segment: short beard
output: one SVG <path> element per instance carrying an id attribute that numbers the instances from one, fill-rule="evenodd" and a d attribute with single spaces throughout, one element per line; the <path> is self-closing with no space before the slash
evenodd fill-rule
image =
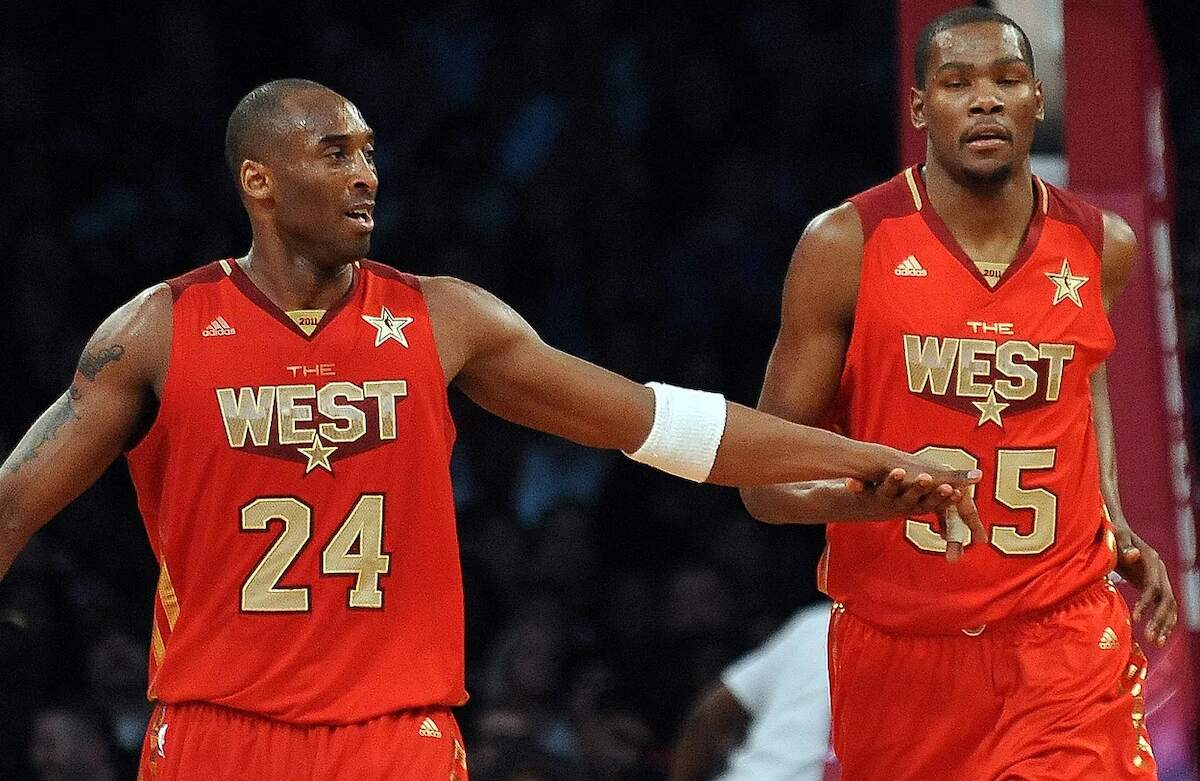
<path id="1" fill-rule="evenodd" d="M 979 173 L 966 168 L 962 168 L 951 172 L 952 178 L 960 185 L 968 189 L 990 191 L 999 189 L 1011 180 L 1015 168 L 1010 162 L 1003 165 L 992 171 L 985 173 Z"/>

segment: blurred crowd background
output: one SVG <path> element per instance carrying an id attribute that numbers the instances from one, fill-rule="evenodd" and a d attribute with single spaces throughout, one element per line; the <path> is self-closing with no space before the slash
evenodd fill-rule
<path id="1" fill-rule="evenodd" d="M 320 80 L 356 102 L 376 131 L 381 186 L 372 256 L 407 271 L 458 275 L 510 301 L 552 343 L 634 377 L 721 390 L 735 400 L 753 404 L 777 325 L 781 282 L 792 247 L 809 218 L 896 171 L 896 56 L 890 4 L 873 2 L 640 3 L 603 0 L 404 3 L 401 10 L 294 2 L 284 12 L 220 4 L 107 4 L 6 10 L 0 50 L 0 126 L 7 141 L 0 220 L 7 255 L 0 451 L 7 453 L 37 413 L 66 387 L 85 338 L 103 317 L 142 288 L 215 258 L 240 255 L 249 247 L 246 221 L 221 161 L 225 120 L 242 94 L 271 77 L 298 76 Z M 454 466 L 467 594 L 469 703 L 461 712 L 475 780 L 660 779 L 682 715 L 699 689 L 816 593 L 813 575 L 822 529 L 767 527 L 748 518 L 733 491 L 685 484 L 608 454 L 590 452 L 502 423 L 455 397 L 460 437 Z M 0 779 L 131 778 L 148 711 L 144 696 L 152 590 L 157 575 L 123 466 L 119 465 L 35 539 L 0 588 Z M 1200 410 L 1200 119 L 1195 27 L 1181 23 L 1181 3 L 1151 8 L 1166 58 L 1177 166 L 1177 265 L 1193 412 Z"/>

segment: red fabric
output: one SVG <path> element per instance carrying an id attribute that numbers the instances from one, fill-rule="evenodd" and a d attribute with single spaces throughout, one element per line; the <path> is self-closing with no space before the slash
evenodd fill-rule
<path id="1" fill-rule="evenodd" d="M 203 701 L 294 723 L 350 724 L 402 709 L 458 705 L 465 702 L 462 590 L 450 473 L 454 427 L 449 415 L 444 381 L 423 296 L 412 279 L 364 262 L 347 297 L 329 312 L 310 339 L 272 305 L 229 260 L 176 281 L 170 366 L 157 421 L 128 459 L 152 548 L 164 571 L 156 600 L 148 695 L 164 702 Z M 374 552 L 366 534 L 381 521 L 386 570 L 377 576 L 338 573 L 348 558 Z M 381 317 L 384 307 L 395 318 L 413 319 L 393 336 L 376 344 L 382 331 L 363 317 Z M 302 544 L 295 554 L 270 550 L 286 533 L 278 509 L 291 516 L 286 536 Z M 329 464 L 300 452 L 311 446 L 316 429 Z M 267 589 L 289 590 L 283 601 Z"/>
<path id="2" fill-rule="evenodd" d="M 1114 543 L 1103 511 L 1088 378 L 1114 346 L 1101 298 L 1101 264 L 1090 235 L 1096 211 L 1068 193 L 1035 182 L 1035 212 L 1024 244 L 995 289 L 990 288 L 931 207 L 918 171 L 912 170 L 851 200 L 875 227 L 866 238 L 854 327 L 835 406 L 838 428 L 854 438 L 881 442 L 909 451 L 941 447 L 939 457 L 957 467 L 979 466 L 985 475 L 974 496 L 990 539 L 972 541 L 958 565 L 945 562 L 931 516 L 909 521 L 829 524 L 821 575 L 825 592 L 871 623 L 896 630 L 933 634 L 953 633 L 1055 604 L 1108 572 L 1115 562 Z M 1060 275 L 1067 260 L 1080 306 L 1068 298 L 1053 303 L 1058 287 L 1047 275 Z M 1070 213 L 1089 216 L 1083 227 L 1063 218 Z"/>
<path id="3" fill-rule="evenodd" d="M 1102 581 L 1039 617 L 1002 622 L 978 635 L 923 636 L 888 634 L 835 605 L 829 644 L 834 747 L 841 763 L 841 781 L 927 781 L 938 778 L 959 781 L 1078 781 L 1082 779 L 1154 779 L 1155 765 L 1144 726 L 1145 657 L 1132 641 L 1128 608 L 1115 590 Z"/>
<path id="4" fill-rule="evenodd" d="M 268 781 L 287 779 L 354 779 L 358 781 L 467 781 L 466 757 L 459 728 L 450 712 L 443 709 L 409 711 L 383 716 L 358 724 L 337 726 L 297 725 L 260 718 L 242 712 L 198 703 L 156 706 L 148 724 L 137 781 Z"/>

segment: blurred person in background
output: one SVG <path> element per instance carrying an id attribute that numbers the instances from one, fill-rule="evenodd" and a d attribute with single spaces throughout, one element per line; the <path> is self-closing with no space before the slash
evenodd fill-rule
<path id="1" fill-rule="evenodd" d="M 1133 532 L 1120 507 L 1105 362 L 1115 342 L 1107 314 L 1132 271 L 1138 244 L 1126 221 L 1032 175 L 1029 150 L 1045 107 L 1028 37 L 1012 19 L 988 9 L 967 6 L 935 18 L 918 37 L 909 118 L 927 137 L 926 160 L 812 220 L 799 241 L 785 285 L 782 321 L 760 398 L 760 408 L 798 422 L 835 424 L 842 430 L 984 469 L 990 478 L 976 490 L 989 531 L 970 538 L 960 567 L 945 564 L 941 523 L 903 502 L 878 501 L 878 492 L 832 497 L 819 485 L 782 486 L 742 491 L 750 513 L 769 522 L 830 522 L 819 577 L 835 604 L 829 639 L 834 744 L 845 781 L 887 778 L 1106 778 L 1152 778 L 1156 771 L 1145 723 L 1146 658 L 1133 639 L 1129 608 L 1105 577 L 1115 568 L 1141 592 L 1133 617 L 1145 619 L 1144 637 L 1161 647 L 1176 624 L 1178 609 L 1159 554 Z M 841 523 L 846 517 L 887 523 Z"/>
<path id="2" fill-rule="evenodd" d="M 53 706 L 40 709 L 35 716 L 28 750 L 30 766 L 35 770 L 37 781 L 115 781 L 118 776 L 109 747 L 98 725 L 99 719 L 84 708 L 68 706 Z"/>
<path id="3" fill-rule="evenodd" d="M 826 644 L 831 605 L 821 602 L 801 610 L 761 646 L 725 669 L 717 682 L 706 689 L 687 716 L 673 752 L 669 781 L 823 781 L 829 749 L 830 705 Z"/>
<path id="4" fill-rule="evenodd" d="M 105 320 L 86 345 L 69 388 L 32 426 L 0 469 L 0 577 L 32 534 L 126 453 L 159 572 L 151 637 L 150 696 L 156 703 L 143 742 L 141 771 L 157 778 L 285 777 L 302 761 L 312 774 L 395 778 L 466 777 L 466 754 L 450 708 L 465 703 L 461 586 L 449 463 L 454 434 L 445 394 L 451 382 L 484 408 L 506 419 L 590 446 L 625 451 L 638 461 L 696 481 L 740 485 L 846 477 L 845 490 L 889 478 L 928 509 L 962 508 L 967 524 L 977 523 L 966 487 L 980 477 L 978 470 L 946 470 L 938 462 L 775 419 L 712 395 L 661 385 L 643 386 L 547 346 L 527 323 L 494 296 L 452 277 L 415 277 L 367 260 L 378 185 L 373 132 L 352 103 L 316 82 L 282 79 L 254 89 L 236 106 L 226 129 L 226 156 L 252 227 L 252 246 L 244 258 L 219 260 L 145 291 Z"/>

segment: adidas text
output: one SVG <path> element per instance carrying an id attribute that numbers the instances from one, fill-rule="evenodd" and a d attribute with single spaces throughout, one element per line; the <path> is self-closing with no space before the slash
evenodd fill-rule
<path id="1" fill-rule="evenodd" d="M 206 337 L 219 336 L 230 336 L 236 334 L 236 331 L 223 317 L 219 317 L 213 321 L 202 332 L 202 336 Z"/>
<path id="2" fill-rule="evenodd" d="M 894 268 L 894 275 L 905 277 L 924 277 L 928 276 L 927 270 L 923 268 L 914 255 L 910 255 Z"/>

